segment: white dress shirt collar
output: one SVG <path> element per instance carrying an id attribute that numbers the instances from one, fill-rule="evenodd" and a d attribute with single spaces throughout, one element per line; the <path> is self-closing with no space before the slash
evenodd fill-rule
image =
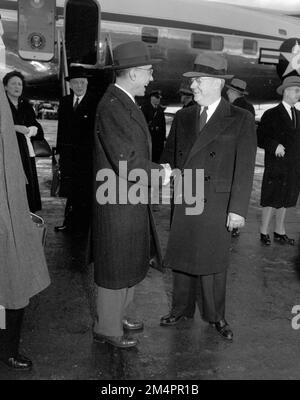
<path id="1" fill-rule="evenodd" d="M 78 96 L 74 94 L 73 99 L 73 108 L 76 102 L 77 98 L 79 99 L 78 102 L 79 105 L 82 100 L 84 96 L 85 95 L 79 96 Z"/>
<path id="2" fill-rule="evenodd" d="M 221 100 L 221 97 L 213 103 L 208 106 L 207 107 L 207 118 L 206 122 L 210 119 L 218 106 Z M 201 106 L 201 112 L 203 111 L 204 107 L 205 106 Z"/>
<path id="3" fill-rule="evenodd" d="M 114 85 L 125 93 L 131 98 L 134 103 L 135 103 L 135 99 L 134 98 L 127 90 L 123 88 L 119 85 L 116 83 Z"/>
<path id="4" fill-rule="evenodd" d="M 291 108 L 292 106 L 287 103 L 286 102 L 282 100 L 282 103 L 289 115 L 292 120 L 292 113 Z"/>

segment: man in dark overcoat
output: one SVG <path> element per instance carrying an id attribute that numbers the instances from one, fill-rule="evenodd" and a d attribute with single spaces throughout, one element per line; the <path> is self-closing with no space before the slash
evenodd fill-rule
<path id="1" fill-rule="evenodd" d="M 282 101 L 279 105 L 266 111 L 262 117 L 258 129 L 258 145 L 265 150 L 265 168 L 263 178 L 261 193 L 262 219 L 260 230 L 260 239 L 264 245 L 271 245 L 271 240 L 268 231 L 269 224 L 274 212 L 276 219 L 274 235 L 274 240 L 282 244 L 294 245 L 295 241 L 286 235 L 284 222 L 287 208 L 295 206 L 299 195 L 300 187 L 300 112 L 295 108 L 295 104 L 300 100 L 300 76 L 290 76 L 285 78 L 283 82 L 277 89 L 278 94 L 283 96 Z"/>
<path id="2" fill-rule="evenodd" d="M 248 110 L 255 118 L 255 110 L 253 106 L 245 97 L 245 96 L 249 94 L 246 89 L 247 88 L 247 84 L 246 82 L 242 80 L 237 78 L 233 78 L 230 83 L 226 85 L 227 89 L 226 93 L 229 101 L 232 105 Z"/>
<path id="3" fill-rule="evenodd" d="M 132 331 L 144 328 L 142 322 L 128 319 L 125 315 L 127 306 L 133 300 L 134 288 L 146 276 L 151 258 L 156 257 L 157 267 L 161 269 L 161 258 L 158 240 L 151 210 L 147 201 L 134 204 L 129 198 L 129 193 L 135 183 L 135 179 L 128 176 L 138 169 L 147 175 L 139 181 L 145 195 L 149 197 L 151 172 L 161 170 L 166 184 L 171 172 L 170 168 L 164 167 L 151 161 L 151 138 L 145 118 L 135 101 L 135 96 L 144 96 L 146 87 L 152 80 L 152 64 L 159 60 L 152 60 L 147 46 L 142 42 L 129 42 L 117 46 L 113 51 L 116 74 L 116 83 L 109 86 L 97 108 L 94 151 L 95 196 L 93 211 L 93 253 L 95 273 L 95 280 L 97 287 L 97 320 L 94 327 L 94 340 L 109 343 L 117 347 L 125 348 L 135 346 L 137 342 L 136 338 L 124 337 L 123 329 Z M 107 190 L 111 192 L 111 199 L 116 193 L 116 199 L 111 201 L 105 199 L 101 188 L 105 185 L 103 174 L 110 175 L 112 183 Z M 125 193 L 126 200 L 120 200 Z"/>
<path id="4" fill-rule="evenodd" d="M 60 196 L 67 196 L 65 215 L 65 219 L 62 225 L 55 227 L 55 231 L 69 231 L 76 234 L 80 232 L 82 234 L 89 230 L 92 206 L 92 149 L 94 126 L 95 115 L 97 103 L 95 96 L 88 91 L 88 76 L 83 67 L 70 67 L 69 76 L 65 79 L 70 82 L 71 94 L 63 97 L 60 102 L 58 112 L 57 148 L 56 152 L 59 158 L 61 178 Z"/>
<path id="5" fill-rule="evenodd" d="M 152 162 L 159 162 L 161 154 L 163 150 L 166 138 L 166 122 L 164 112 L 164 108 L 160 104 L 162 94 L 160 90 L 154 90 L 150 92 L 149 101 L 144 104 L 141 108 L 145 116 L 149 129 L 151 135 L 152 143 Z"/>
<path id="6" fill-rule="evenodd" d="M 246 82 L 242 80 L 237 78 L 233 78 L 230 82 L 230 83 L 226 85 L 227 89 L 226 93 L 229 101 L 235 106 L 248 110 L 253 116 L 255 119 L 255 110 L 253 106 L 245 97 L 245 96 L 249 94 L 247 90 L 246 91 L 247 86 Z M 232 237 L 236 237 L 239 236 L 239 228 L 238 230 L 237 228 L 232 230 Z"/>
<path id="7" fill-rule="evenodd" d="M 193 315 L 193 303 L 197 300 L 203 319 L 211 323 L 225 339 L 232 340 L 233 334 L 225 319 L 226 274 L 229 261 L 230 231 L 244 225 L 252 186 L 256 151 L 256 137 L 253 117 L 246 111 L 233 106 L 220 96 L 226 78 L 233 77 L 226 74 L 227 64 L 226 60 L 222 55 L 212 54 L 199 54 L 195 61 L 194 70 L 183 75 L 192 78 L 191 88 L 197 105 L 180 110 L 175 117 L 169 138 L 176 143 L 174 155 L 164 158 L 174 167 L 180 167 L 184 186 L 186 172 L 190 170 L 194 173 L 198 170 L 204 170 L 204 193 L 198 193 L 197 197 L 204 207 L 202 212 L 191 216 L 187 211 L 188 204 L 182 196 L 182 202 L 176 201 L 178 194 L 175 186 L 175 207 L 165 259 L 165 266 L 172 268 L 174 281 L 173 291 L 172 308 L 169 314 L 161 318 L 161 325 L 165 326 L 174 325 L 182 319 Z M 195 193 L 195 175 L 192 188 Z"/>

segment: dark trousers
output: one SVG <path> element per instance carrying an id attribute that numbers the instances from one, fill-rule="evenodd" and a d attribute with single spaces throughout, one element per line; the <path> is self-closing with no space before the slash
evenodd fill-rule
<path id="1" fill-rule="evenodd" d="M 173 285 L 172 308 L 172 312 L 176 315 L 184 315 L 190 317 L 194 316 L 196 305 L 197 304 L 203 319 L 210 322 L 215 322 L 219 321 L 225 317 L 226 278 L 226 272 L 200 276 L 187 274 L 173 270 Z"/>
<path id="2" fill-rule="evenodd" d="M 0 329 L 0 358 L 5 359 L 17 356 L 19 351 L 19 347 L 21 331 L 25 308 L 16 310 L 6 309 L 6 329 Z"/>

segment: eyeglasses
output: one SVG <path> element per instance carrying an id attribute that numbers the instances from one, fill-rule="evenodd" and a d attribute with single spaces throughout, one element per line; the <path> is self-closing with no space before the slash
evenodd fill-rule
<path id="1" fill-rule="evenodd" d="M 153 69 L 151 68 L 147 69 L 149 68 L 136 67 L 136 69 L 138 69 L 142 70 L 147 71 L 149 75 L 153 75 Z"/>
<path id="2" fill-rule="evenodd" d="M 195 82 L 199 84 L 205 81 L 207 81 L 211 79 L 210 77 L 193 77 L 195 78 L 191 78 L 191 81 L 192 83 Z"/>

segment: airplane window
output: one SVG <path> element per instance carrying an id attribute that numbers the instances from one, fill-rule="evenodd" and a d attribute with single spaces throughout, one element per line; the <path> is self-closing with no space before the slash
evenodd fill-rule
<path id="1" fill-rule="evenodd" d="M 244 39 L 243 42 L 243 53 L 246 54 L 250 54 L 255 55 L 257 52 L 258 45 L 256 40 L 246 39 Z"/>
<path id="2" fill-rule="evenodd" d="M 192 33 L 191 38 L 191 44 L 192 48 L 202 49 L 207 50 L 223 50 L 224 44 L 224 39 L 222 36 L 210 35 L 194 33 Z"/>
<path id="3" fill-rule="evenodd" d="M 142 30 L 142 41 L 146 42 L 147 43 L 157 43 L 158 39 L 158 30 L 157 28 L 147 27 L 143 27 Z"/>

